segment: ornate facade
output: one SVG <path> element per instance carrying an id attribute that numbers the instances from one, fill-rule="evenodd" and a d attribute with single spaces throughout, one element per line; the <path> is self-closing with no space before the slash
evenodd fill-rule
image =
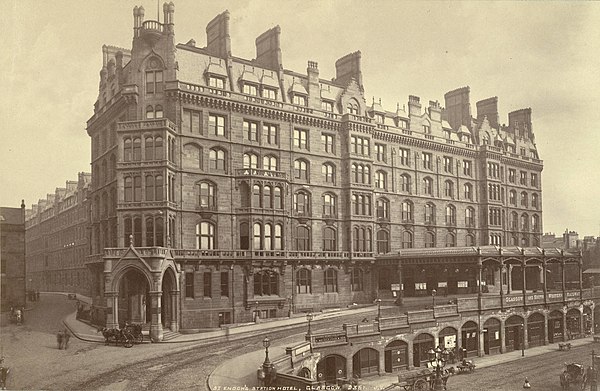
<path id="1" fill-rule="evenodd" d="M 381 255 L 411 249 L 492 245 L 539 246 L 542 229 L 541 162 L 537 154 L 529 109 L 518 110 L 508 115 L 508 125 L 499 124 L 496 97 L 477 102 L 477 115 L 472 117 L 468 86 L 445 94 L 445 108 L 436 100 L 423 107 L 419 97 L 410 96 L 407 105 L 388 112 L 378 101 L 366 102 L 359 51 L 336 60 L 334 80 L 320 79 L 318 64 L 310 60 L 305 74 L 283 69 L 279 27 L 272 28 L 256 39 L 256 59 L 246 60 L 231 55 L 228 11 L 217 16 L 207 26 L 207 46 L 200 48 L 194 40 L 176 46 L 174 38 L 174 4 L 163 4 L 164 22 L 144 20 L 144 8 L 135 7 L 132 49 L 104 46 L 99 95 L 86 129 L 92 141 L 91 230 L 91 253 L 86 263 L 94 275 L 93 294 L 97 316 L 113 326 L 127 320 L 151 322 L 151 334 L 160 340 L 164 328 L 191 330 L 355 303 L 367 303 L 391 290 L 390 281 L 380 286 L 376 266 Z"/>

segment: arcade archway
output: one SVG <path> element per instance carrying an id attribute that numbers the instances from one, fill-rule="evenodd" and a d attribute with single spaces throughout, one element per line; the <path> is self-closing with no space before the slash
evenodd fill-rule
<path id="1" fill-rule="evenodd" d="M 150 302 L 149 294 L 150 290 L 150 286 L 146 276 L 140 271 L 134 268 L 130 268 L 123 275 L 119 281 L 118 290 L 118 322 L 120 327 L 124 326 L 126 322 L 133 323 L 147 323 L 151 321 L 151 313 L 148 306 Z"/>

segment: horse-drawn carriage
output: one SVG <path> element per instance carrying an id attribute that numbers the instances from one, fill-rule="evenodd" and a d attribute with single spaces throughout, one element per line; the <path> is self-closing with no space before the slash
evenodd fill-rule
<path id="1" fill-rule="evenodd" d="M 560 378 L 560 383 L 563 390 L 568 390 L 572 389 L 577 390 L 584 390 L 586 387 L 588 378 L 587 373 L 585 367 L 581 364 L 575 363 L 565 364 L 565 370 L 561 373 Z"/>
<path id="2" fill-rule="evenodd" d="M 392 384 L 384 389 L 384 391 L 390 391 L 395 388 L 400 388 L 406 391 L 424 391 L 433 390 L 436 376 L 435 370 L 425 368 L 423 369 L 419 369 L 406 371 L 402 371 L 398 376 L 398 382 Z M 449 375 L 450 377 L 451 373 L 449 370 L 444 370 L 441 377 L 442 382 L 445 388 Z"/>
<path id="3" fill-rule="evenodd" d="M 112 329 L 104 328 L 98 329 L 98 332 L 101 332 L 105 339 L 105 345 L 110 345 L 110 343 L 114 343 L 116 345 L 121 345 L 127 348 L 132 347 L 134 343 L 141 343 L 143 340 L 142 326 L 139 324 L 130 324 L 126 323 L 125 327 L 118 329 L 114 328 Z"/>

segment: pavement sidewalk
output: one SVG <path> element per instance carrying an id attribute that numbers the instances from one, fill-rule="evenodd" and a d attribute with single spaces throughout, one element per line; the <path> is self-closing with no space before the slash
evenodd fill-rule
<path id="1" fill-rule="evenodd" d="M 264 360 L 265 354 L 264 350 L 259 350 L 242 355 L 223 363 L 210 374 L 208 381 L 209 390 L 248 389 L 258 385 L 256 372 Z M 475 363 L 477 368 L 484 368 L 521 359 L 521 349 L 507 353 L 481 357 L 468 357 Z M 363 378 L 359 382 L 359 386 L 365 390 L 381 390 L 393 383 L 398 381 L 398 373 Z M 525 350 L 525 357 L 535 356 L 558 350 L 558 343 L 548 344 L 548 345 L 535 347 Z M 271 359 L 278 357 L 285 354 L 285 348 L 301 341 L 301 340 L 280 345 L 271 346 L 269 351 Z M 579 346 L 593 342 L 593 336 L 569 341 L 573 347 Z"/>

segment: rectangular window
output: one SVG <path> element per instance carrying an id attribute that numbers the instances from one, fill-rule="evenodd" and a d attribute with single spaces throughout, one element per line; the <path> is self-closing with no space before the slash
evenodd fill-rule
<path id="1" fill-rule="evenodd" d="M 429 125 L 423 125 L 423 131 L 425 134 L 429 134 L 431 133 L 431 129 Z"/>
<path id="2" fill-rule="evenodd" d="M 431 170 L 432 168 L 432 154 L 423 152 L 422 155 L 423 168 Z"/>
<path id="3" fill-rule="evenodd" d="M 221 281 L 220 285 L 221 291 L 221 296 L 226 297 L 230 296 L 229 295 L 229 272 L 221 272 Z"/>
<path id="4" fill-rule="evenodd" d="M 493 178 L 498 178 L 500 175 L 500 167 L 498 163 L 488 163 L 488 177 Z"/>
<path id="5" fill-rule="evenodd" d="M 275 89 L 263 87 L 262 93 L 262 97 L 267 99 L 276 100 L 277 98 L 277 92 Z"/>
<path id="6" fill-rule="evenodd" d="M 368 138 L 356 136 L 351 136 L 351 152 L 358 155 L 366 156 L 370 156 L 370 141 Z"/>
<path id="7" fill-rule="evenodd" d="M 276 125 L 270 124 L 263 124 L 263 138 L 265 143 L 269 145 L 278 145 L 278 129 Z"/>
<path id="8" fill-rule="evenodd" d="M 306 106 L 307 104 L 307 100 L 306 96 L 296 94 L 296 95 L 293 96 L 293 104 L 296 105 Z"/>
<path id="9" fill-rule="evenodd" d="M 376 154 L 376 160 L 382 162 L 386 162 L 386 146 L 382 144 L 375 144 Z"/>
<path id="10" fill-rule="evenodd" d="M 182 126 L 182 132 L 185 133 L 201 134 L 201 112 L 184 109 L 183 111 Z"/>
<path id="11" fill-rule="evenodd" d="M 252 141 L 258 141 L 258 123 L 245 120 L 243 122 L 243 126 L 244 134 L 247 140 Z"/>
<path id="12" fill-rule="evenodd" d="M 448 173 L 452 173 L 453 172 L 452 165 L 453 165 L 453 161 L 452 157 L 444 156 L 444 171 Z"/>
<path id="13" fill-rule="evenodd" d="M 404 120 L 399 120 L 398 123 L 398 127 L 399 127 L 403 129 L 407 129 L 408 127 L 408 121 Z"/>
<path id="14" fill-rule="evenodd" d="M 163 92 L 163 75 L 162 71 L 146 71 L 146 94 L 157 94 Z"/>
<path id="15" fill-rule="evenodd" d="M 203 275 L 203 296 L 208 298 L 212 297 L 212 273 L 210 272 L 204 272 Z"/>
<path id="16" fill-rule="evenodd" d="M 534 187 L 538 187 L 538 175 L 535 173 L 531 173 L 531 186 Z"/>
<path id="17" fill-rule="evenodd" d="M 375 114 L 375 122 L 378 123 L 383 124 L 384 122 L 384 116 L 381 114 Z"/>
<path id="18" fill-rule="evenodd" d="M 250 84 L 244 84 L 243 87 L 243 93 L 246 94 L 256 96 L 258 96 L 258 91 L 256 85 Z"/>
<path id="19" fill-rule="evenodd" d="M 194 298 L 194 273 L 187 273 L 186 271 L 185 276 L 185 297 L 188 298 Z"/>
<path id="20" fill-rule="evenodd" d="M 213 134 L 217 136 L 225 136 L 225 117 L 220 115 L 210 114 L 209 117 L 209 127 L 211 134 Z"/>
<path id="21" fill-rule="evenodd" d="M 294 129 L 294 146 L 301 149 L 308 149 L 308 130 L 302 129 Z"/>
<path id="22" fill-rule="evenodd" d="M 472 162 L 468 160 L 463 160 L 463 175 L 471 177 L 472 175 Z"/>
<path id="23" fill-rule="evenodd" d="M 515 183 L 516 181 L 516 170 L 514 169 L 509 169 L 509 172 L 508 179 L 510 183 Z"/>
<path id="24" fill-rule="evenodd" d="M 398 149 L 399 163 L 401 165 L 408 166 L 409 164 L 410 149 L 401 148 Z"/>
<path id="25" fill-rule="evenodd" d="M 222 78 L 211 76 L 209 76 L 209 87 L 220 89 L 224 89 L 224 79 Z"/>
<path id="26" fill-rule="evenodd" d="M 334 143 L 334 136 L 329 134 L 322 134 L 321 136 L 321 140 L 323 148 L 323 150 L 327 153 L 335 154 Z"/>
<path id="27" fill-rule="evenodd" d="M 322 100 L 321 105 L 322 110 L 329 112 L 333 112 L 333 102 L 329 101 L 323 101 Z"/>
<path id="28" fill-rule="evenodd" d="M 527 172 L 524 171 L 520 171 L 520 184 L 523 185 L 527 185 Z"/>

